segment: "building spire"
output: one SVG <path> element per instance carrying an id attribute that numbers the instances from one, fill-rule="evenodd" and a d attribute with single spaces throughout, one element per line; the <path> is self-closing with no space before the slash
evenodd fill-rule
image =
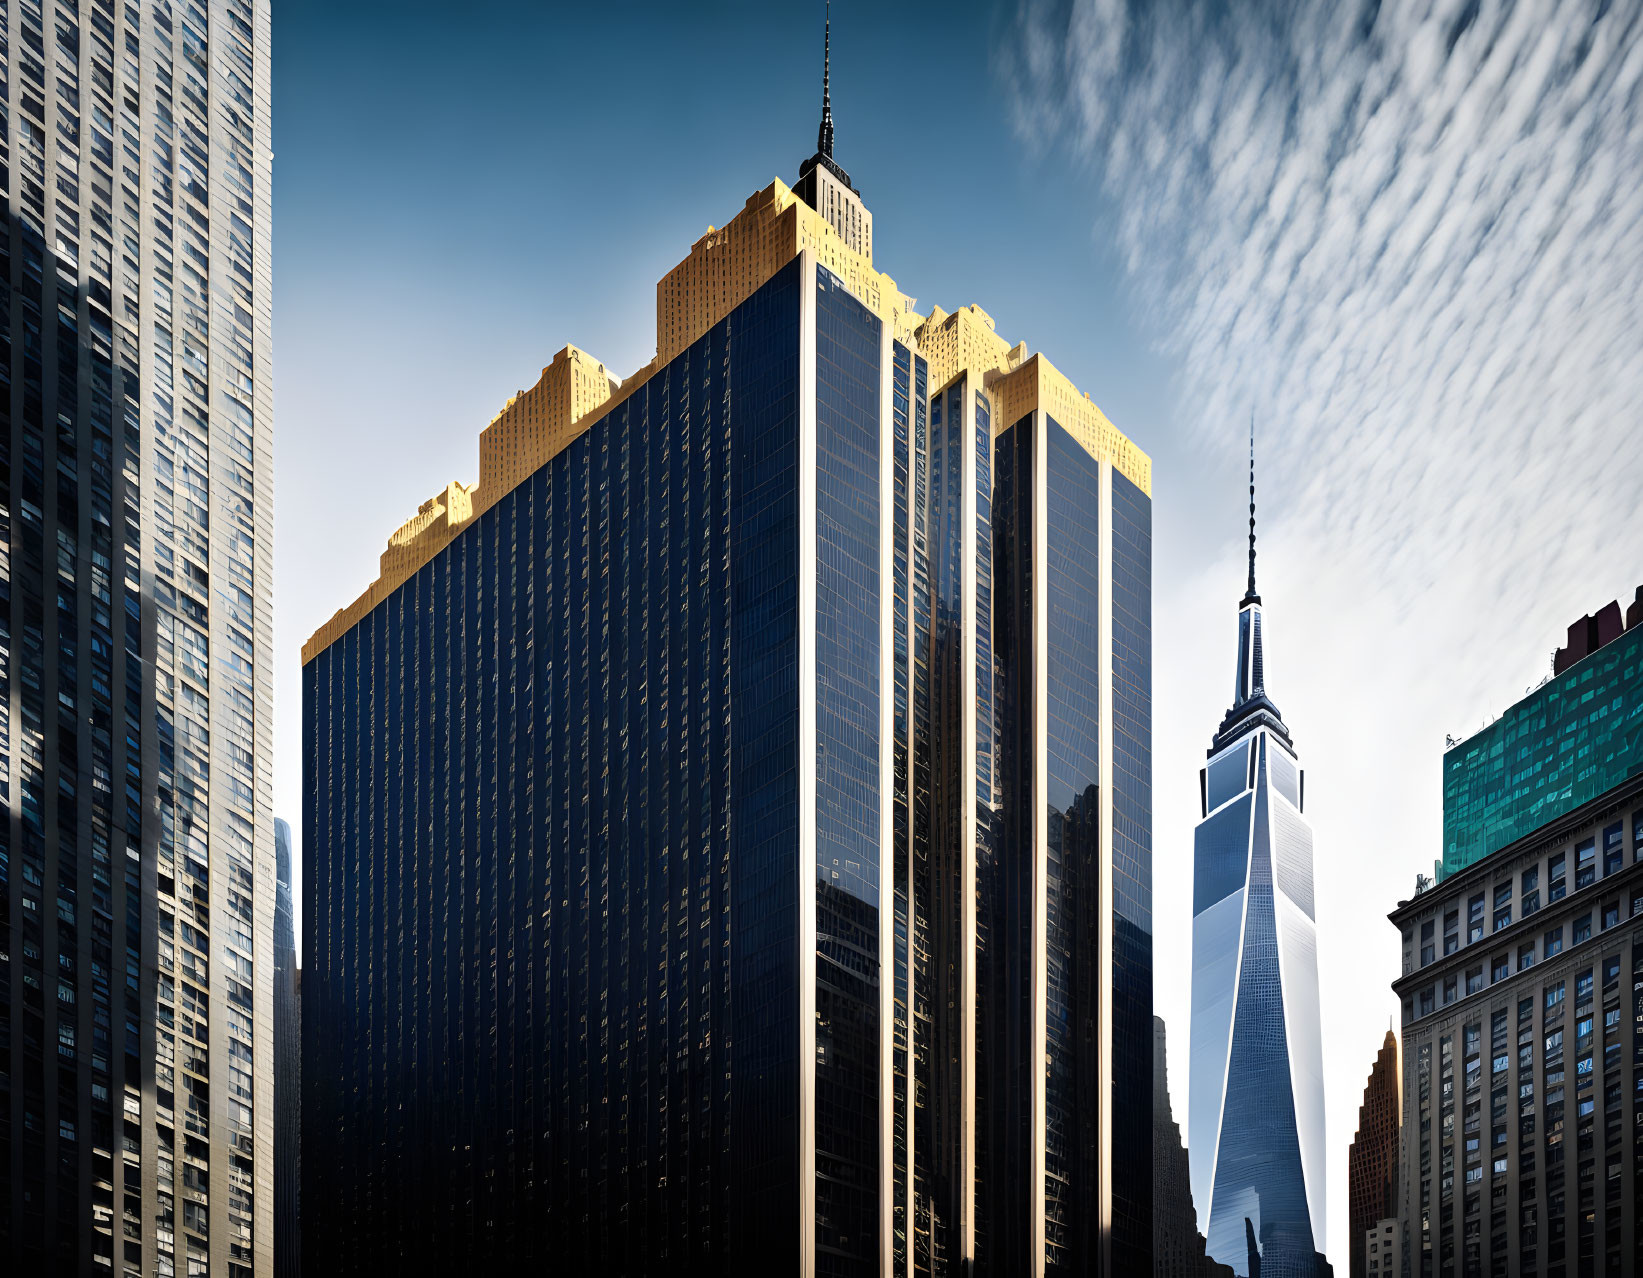
<path id="1" fill-rule="evenodd" d="M 818 134 L 818 153 L 828 159 L 832 159 L 834 130 L 830 106 L 829 82 L 830 60 L 830 0 L 827 0 L 824 23 L 824 66 L 822 116 Z"/>
<path id="2" fill-rule="evenodd" d="M 1252 409 L 1250 427 L 1249 468 L 1249 559 L 1247 592 L 1242 603 L 1260 603 L 1260 598 L 1256 590 L 1256 533 L 1254 415 Z"/>
<path id="3" fill-rule="evenodd" d="M 1215 750 L 1246 730 L 1251 720 L 1263 723 L 1288 742 L 1289 737 L 1277 708 L 1266 693 L 1261 599 L 1256 588 L 1256 525 L 1254 447 L 1254 420 L 1252 412 L 1250 431 L 1248 582 L 1246 593 L 1240 603 L 1237 669 L 1233 703 L 1215 739 Z"/>

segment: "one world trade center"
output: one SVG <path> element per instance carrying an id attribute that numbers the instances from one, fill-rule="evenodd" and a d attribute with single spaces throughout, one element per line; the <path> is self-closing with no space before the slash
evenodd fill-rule
<path id="1" fill-rule="evenodd" d="M 1192 1191 L 1211 1256 L 1245 1278 L 1312 1278 L 1325 1247 L 1325 1148 L 1312 836 L 1304 815 L 1304 776 L 1289 732 L 1265 688 L 1261 600 L 1256 591 L 1252 446 L 1248 590 L 1240 603 L 1235 693 L 1200 774 L 1202 820 L 1195 831 L 1192 1015 L 1190 1049 L 1189 1144 Z"/>

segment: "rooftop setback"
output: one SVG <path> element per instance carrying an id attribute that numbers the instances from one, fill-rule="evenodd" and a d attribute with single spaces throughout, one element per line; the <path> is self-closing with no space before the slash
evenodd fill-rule
<path id="1" fill-rule="evenodd" d="M 533 388 L 514 394 L 480 434 L 480 481 L 471 485 L 451 481 L 390 536 L 375 582 L 315 631 L 301 649 L 304 665 L 326 649 L 448 545 L 461 530 L 561 451 L 731 312 L 806 248 L 886 325 L 893 339 L 919 351 L 927 359 L 932 391 L 967 370 L 995 401 L 995 435 L 1040 407 L 1094 456 L 1105 461 L 1151 497 L 1151 460 L 1046 358 L 998 335 L 992 317 L 974 304 L 949 313 L 936 306 L 927 317 L 916 312 L 916 302 L 872 264 L 870 237 L 860 250 L 847 243 L 833 224 L 778 178 L 767 186 L 749 197 L 740 213 L 723 227 L 709 227 L 686 258 L 657 283 L 656 356 L 625 379 L 613 377 L 602 362 L 571 345 L 559 351 Z"/>

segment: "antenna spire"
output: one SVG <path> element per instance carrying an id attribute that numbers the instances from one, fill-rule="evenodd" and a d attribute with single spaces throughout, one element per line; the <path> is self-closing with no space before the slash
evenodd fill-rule
<path id="1" fill-rule="evenodd" d="M 827 0 L 824 24 L 824 67 L 822 117 L 818 134 L 818 153 L 829 159 L 832 159 L 834 129 L 830 106 L 829 80 L 830 66 L 830 0 Z"/>
<path id="2" fill-rule="evenodd" d="M 1250 498 L 1249 513 L 1249 562 L 1247 591 L 1243 603 L 1259 602 L 1259 596 L 1256 591 L 1256 525 L 1255 478 L 1254 415 L 1252 410 L 1250 423 L 1249 472 L 1249 494 Z"/>

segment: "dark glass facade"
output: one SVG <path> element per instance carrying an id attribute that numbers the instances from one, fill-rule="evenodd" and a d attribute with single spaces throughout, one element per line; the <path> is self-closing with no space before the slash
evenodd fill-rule
<path id="1" fill-rule="evenodd" d="M 978 1118 L 978 1150 L 977 1256 L 997 1272 L 1011 1272 L 1007 1258 L 1040 1251 L 1044 1273 L 1125 1272 L 1150 1266 L 1152 1253 L 1151 772 L 1150 498 L 1103 464 L 1050 416 L 1040 413 L 1022 419 L 995 439 L 992 504 L 997 804 L 989 853 L 977 858 L 982 897 L 978 935 L 987 940 L 978 964 L 981 1066 L 991 1103 Z"/>
<path id="2" fill-rule="evenodd" d="M 1115 468 L 1111 472 L 1112 831 L 1111 862 L 1112 968 L 1112 1030 L 1108 1050 L 1112 1073 L 1112 1272 L 1146 1272 L 1151 1262 L 1153 1207 L 1150 1157 L 1154 1042 L 1152 939 L 1152 765 L 1151 498 Z"/>
<path id="3" fill-rule="evenodd" d="M 273 1097 L 275 1114 L 274 1135 L 274 1278 L 296 1278 L 300 1271 L 300 1085 L 301 1063 L 300 1022 L 300 988 L 293 914 L 291 829 L 283 819 L 275 819 L 276 887 L 274 922 L 273 1020 L 274 1028 Z"/>
<path id="4" fill-rule="evenodd" d="M 577 1272 L 684 1271 L 790 1243 L 797 1214 L 797 431 L 799 272 L 796 262 L 497 505 L 304 672 L 309 776 L 305 833 L 305 906 L 316 945 L 304 983 L 305 1263 L 319 1273 L 372 1273 L 400 1263 L 461 1269 L 490 1260 L 539 1261 Z"/>
<path id="5" fill-rule="evenodd" d="M 304 1259 L 328 1273 L 549 1263 L 570 1272 L 803 1272 L 826 1275 L 1129 1271 L 1150 1261 L 1150 499 L 1039 410 L 1000 432 L 995 397 L 967 370 L 934 387 L 927 360 L 826 270 L 801 256 L 495 503 L 305 666 L 305 905 L 314 947 L 304 978 Z"/>
<path id="6" fill-rule="evenodd" d="M 821 1276 L 867 1274 L 878 1269 L 880 1096 L 880 874 L 882 806 L 880 775 L 880 537 L 883 532 L 879 507 L 881 321 L 822 268 L 816 288 L 816 809 L 815 832 L 816 916 L 815 1187 L 816 1273 Z"/>

